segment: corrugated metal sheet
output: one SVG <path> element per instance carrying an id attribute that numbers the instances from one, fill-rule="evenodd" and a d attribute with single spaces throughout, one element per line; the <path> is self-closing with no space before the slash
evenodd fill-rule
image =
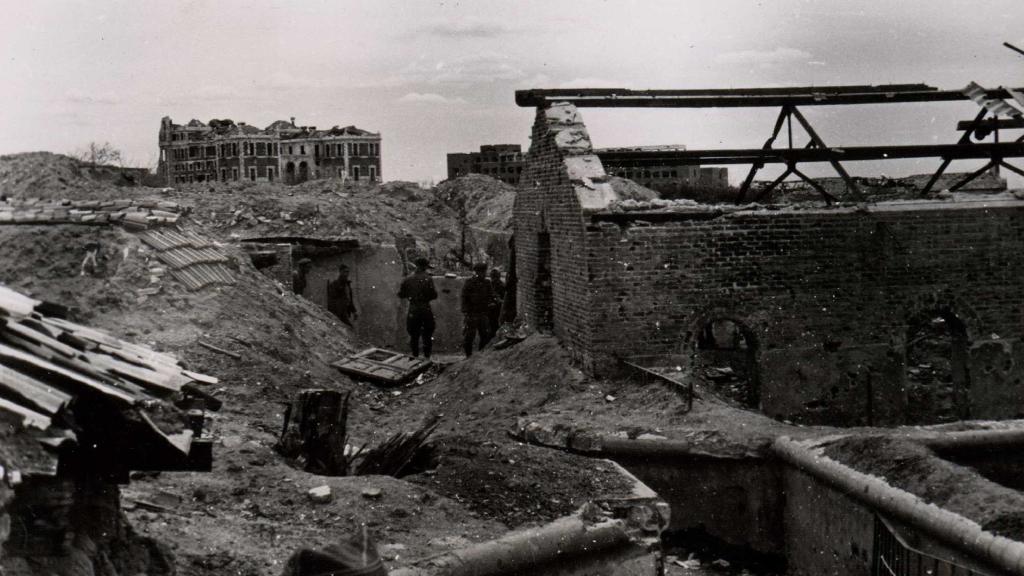
<path id="1" fill-rule="evenodd" d="M 155 250 L 157 258 L 169 267 L 172 276 L 183 284 L 190 290 L 198 290 L 208 286 L 220 284 L 230 285 L 235 283 L 234 273 L 226 265 L 229 260 L 228 256 L 211 241 L 193 232 L 183 232 L 175 230 L 162 229 L 145 231 L 139 234 L 142 241 Z"/>
<path id="2" fill-rule="evenodd" d="M 1002 99 L 988 97 L 986 90 L 975 82 L 972 82 L 961 91 L 979 105 L 984 107 L 994 114 L 1017 118 L 1024 117 L 1024 113 L 1019 110 Z M 1012 90 L 1010 93 L 1016 97 Z"/>

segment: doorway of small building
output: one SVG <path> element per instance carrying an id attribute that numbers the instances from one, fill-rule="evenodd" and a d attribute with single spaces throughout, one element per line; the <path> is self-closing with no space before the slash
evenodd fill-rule
<path id="1" fill-rule="evenodd" d="M 544 231 L 537 234 L 537 265 L 534 286 L 534 299 L 537 316 L 536 320 L 537 329 L 548 331 L 553 330 L 553 298 L 551 264 L 551 241 L 549 232 Z"/>
<path id="2" fill-rule="evenodd" d="M 295 184 L 295 166 L 294 162 L 287 162 L 285 166 L 285 184 Z"/>
<path id="3" fill-rule="evenodd" d="M 947 310 L 935 310 L 920 315 L 911 321 L 907 332 L 904 389 L 906 396 L 905 423 L 914 425 L 944 423 L 970 418 L 967 392 L 969 387 L 968 356 L 969 343 L 965 325 L 957 316 Z"/>
<path id="4" fill-rule="evenodd" d="M 752 332 L 740 323 L 728 318 L 715 318 L 706 322 L 697 333 L 695 374 L 706 387 L 725 400 L 745 408 L 760 409 L 760 393 L 757 360 L 757 341 Z"/>
<path id="5" fill-rule="evenodd" d="M 301 183 L 307 181 L 309 178 L 309 164 L 305 161 L 301 161 L 298 166 L 298 182 Z"/>

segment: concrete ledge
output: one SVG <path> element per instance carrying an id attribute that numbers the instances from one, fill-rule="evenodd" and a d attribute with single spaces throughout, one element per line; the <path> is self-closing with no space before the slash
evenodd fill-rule
<path id="1" fill-rule="evenodd" d="M 411 566 L 389 572 L 393 576 L 495 576 L 523 574 L 546 576 L 659 576 L 662 572 L 660 533 L 669 524 L 669 508 L 653 491 L 627 471 L 613 462 L 607 462 L 633 483 L 629 494 L 618 498 L 597 499 L 585 505 L 573 515 L 561 518 L 543 526 L 514 531 L 500 538 L 420 560 Z"/>
<path id="2" fill-rule="evenodd" d="M 915 495 L 893 487 L 880 479 L 854 470 L 824 456 L 814 443 L 795 441 L 787 437 L 780 437 L 773 443 L 773 451 L 785 462 L 874 509 L 925 533 L 950 546 L 1008 573 L 1019 574 L 1024 573 L 1024 544 L 985 531 L 976 523 L 962 516 L 925 502 Z"/>

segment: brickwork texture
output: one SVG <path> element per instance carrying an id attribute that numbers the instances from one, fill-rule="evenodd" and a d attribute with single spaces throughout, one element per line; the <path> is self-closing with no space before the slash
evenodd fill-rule
<path id="1" fill-rule="evenodd" d="M 684 358 L 696 366 L 696 336 L 709 321 L 731 319 L 749 336 L 755 349 L 761 409 L 772 416 L 801 422 L 850 425 L 902 423 L 907 407 L 904 373 L 908 332 L 915 319 L 944 315 L 956 317 L 967 329 L 967 377 L 964 412 L 972 418 L 1011 418 L 1024 414 L 1021 380 L 1024 376 L 1024 315 L 1020 289 L 1024 276 L 1024 202 L 1003 199 L 986 202 L 929 201 L 815 209 L 749 210 L 711 214 L 704 210 L 645 220 L 644 213 L 608 216 L 612 194 L 578 111 L 568 104 L 539 109 L 514 211 L 521 314 L 531 324 L 550 327 L 588 373 L 614 371 L 620 358 L 660 355 Z"/>

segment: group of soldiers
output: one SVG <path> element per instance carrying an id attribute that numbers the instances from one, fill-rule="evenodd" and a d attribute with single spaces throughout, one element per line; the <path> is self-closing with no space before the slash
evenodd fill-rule
<path id="1" fill-rule="evenodd" d="M 463 351 L 467 357 L 471 355 L 476 342 L 478 350 L 484 348 L 494 335 L 500 325 L 501 310 L 506 294 L 506 286 L 498 269 L 492 269 L 488 278 L 487 264 L 478 263 L 473 266 L 474 275 L 465 282 L 460 296 L 461 310 L 464 317 L 463 328 Z M 403 279 L 397 297 L 408 301 L 406 327 L 410 340 L 410 349 L 413 356 L 420 356 L 421 350 L 426 359 L 431 357 L 435 321 L 430 303 L 438 297 L 433 280 L 428 271 L 430 264 L 426 258 L 419 258 L 414 261 L 415 271 Z M 337 278 L 328 283 L 326 299 L 328 310 L 346 324 L 351 325 L 357 315 L 348 269 L 345 264 L 340 264 Z M 298 294 L 304 293 L 311 262 L 307 259 L 302 259 L 293 273 L 293 291 Z"/>
<path id="2" fill-rule="evenodd" d="M 497 330 L 506 289 L 499 271 L 494 269 L 488 278 L 486 264 L 478 263 L 473 266 L 474 275 L 465 282 L 460 297 L 461 311 L 464 316 L 463 331 L 463 351 L 467 357 L 472 354 L 474 341 L 478 342 L 478 349 L 484 349 Z M 410 339 L 410 349 L 413 356 L 418 356 L 421 350 L 426 358 L 430 358 L 435 324 L 430 302 L 438 297 L 432 278 L 428 272 L 429 261 L 423 257 L 414 261 L 415 271 L 403 280 L 399 290 L 398 297 L 409 301 L 406 326 Z"/>

